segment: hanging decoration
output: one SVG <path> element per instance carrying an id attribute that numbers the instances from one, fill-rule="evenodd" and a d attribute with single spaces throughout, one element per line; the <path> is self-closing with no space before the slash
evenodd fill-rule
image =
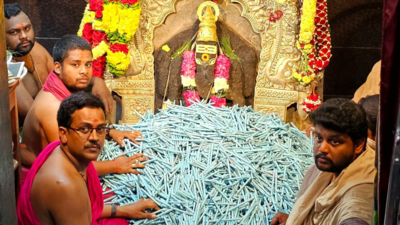
<path id="1" fill-rule="evenodd" d="M 123 75 L 127 69 L 130 63 L 130 58 L 128 44 L 132 39 L 139 25 L 140 15 L 141 10 L 139 2 L 136 0 L 89 0 L 83 16 L 78 34 L 80 36 L 87 40 L 92 45 L 93 59 L 94 57 L 93 68 L 93 76 L 103 77 L 105 65 L 107 64 L 110 73 L 111 73 L 116 77 Z"/>
<path id="2" fill-rule="evenodd" d="M 326 0 L 303 0 L 300 28 L 299 39 L 297 43 L 297 47 L 302 53 L 301 60 L 298 67 L 292 68 L 292 76 L 294 80 L 298 81 L 301 86 L 309 86 L 316 78 L 318 73 L 324 70 L 328 66 L 331 55 L 331 44 L 327 14 L 327 4 Z M 303 111 L 310 112 L 316 107 L 308 107 L 312 105 L 317 107 L 320 100 L 318 94 L 316 94 L 315 89 L 316 85 L 310 85 L 311 93 L 307 98 L 307 101 L 312 103 L 303 104 Z M 311 100 L 316 98 L 316 100 Z"/>
<path id="3" fill-rule="evenodd" d="M 229 79 L 230 63 L 229 59 L 223 54 L 222 54 L 220 55 L 219 55 L 216 62 L 215 73 L 214 83 L 214 87 L 212 91 L 211 102 L 214 103 L 214 107 L 219 107 L 226 106 L 226 98 L 225 98 L 227 90 L 229 89 L 228 80 Z"/>
<path id="4" fill-rule="evenodd" d="M 311 95 L 307 97 L 303 103 L 302 109 L 306 112 L 308 113 L 315 110 L 316 109 L 322 104 L 320 99 L 317 93 L 312 93 Z"/>
<path id="5" fill-rule="evenodd" d="M 186 104 L 186 106 L 190 106 L 194 102 L 199 102 L 200 98 L 196 89 L 195 74 L 196 67 L 195 56 L 195 52 L 192 50 L 188 50 L 183 53 L 183 61 L 181 66 L 181 70 L 182 74 L 181 77 L 183 88 L 183 94 Z"/>

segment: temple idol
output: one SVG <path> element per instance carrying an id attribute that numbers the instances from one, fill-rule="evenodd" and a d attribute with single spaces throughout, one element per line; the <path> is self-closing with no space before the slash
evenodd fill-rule
<path id="1" fill-rule="evenodd" d="M 323 75 L 330 58 L 330 38 L 326 0 L 306 0 L 301 2 L 293 0 L 230 0 L 216 2 L 199 0 L 189 1 L 167 0 L 163 1 L 143 0 L 139 2 L 121 1 L 106 1 L 101 4 L 94 1 L 88 4 L 78 33 L 92 44 L 95 61 L 94 69 L 99 75 L 103 72 L 108 88 L 122 97 L 122 123 L 136 123 L 140 118 L 138 114 L 145 114 L 148 110 L 155 112 L 169 104 L 183 104 L 188 106 L 194 101 L 212 101 L 215 107 L 238 105 L 243 106 L 247 105 L 265 113 L 276 113 L 288 122 L 293 122 L 300 127 L 304 124 L 309 112 L 321 104 Z"/>

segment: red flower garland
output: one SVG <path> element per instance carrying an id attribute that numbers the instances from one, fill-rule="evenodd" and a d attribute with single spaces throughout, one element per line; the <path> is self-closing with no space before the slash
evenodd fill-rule
<path id="1" fill-rule="evenodd" d="M 89 0 L 89 6 L 91 11 L 102 11 L 103 9 L 103 0 Z"/>
<path id="2" fill-rule="evenodd" d="M 327 0 L 317 0 L 317 8 L 315 20 L 315 26 L 316 26 L 314 38 L 310 43 L 316 46 L 308 56 L 309 60 L 309 65 L 314 71 L 316 73 L 323 70 L 328 66 L 331 56 L 331 39 L 329 31 L 329 25 L 327 15 Z"/>
<path id="3" fill-rule="evenodd" d="M 96 30 L 93 30 L 92 42 L 92 46 L 95 47 L 99 45 L 101 41 L 104 41 L 109 42 L 107 41 L 107 37 L 105 33 L 105 32 L 100 31 Z"/>
<path id="4" fill-rule="evenodd" d="M 317 93 L 312 93 L 311 95 L 306 98 L 302 105 L 303 105 L 302 110 L 308 113 L 315 110 L 320 106 L 321 106 L 321 102 Z"/>
<path id="5" fill-rule="evenodd" d="M 124 44 L 114 43 L 110 45 L 110 50 L 115 53 L 116 52 L 122 52 L 126 54 L 128 54 L 129 50 L 126 44 Z"/>
<path id="6" fill-rule="evenodd" d="M 91 45 L 92 43 L 92 39 L 93 33 L 92 24 L 88 23 L 87 22 L 84 26 L 82 33 L 82 38 L 83 38 L 89 42 Z"/>
<path id="7" fill-rule="evenodd" d="M 93 61 L 92 69 L 93 69 L 92 75 L 95 76 L 103 78 L 103 73 L 105 66 L 106 59 L 104 55 L 100 57 Z"/>
<path id="8" fill-rule="evenodd" d="M 137 0 L 120 0 L 120 2 L 124 4 L 128 4 L 133 5 L 137 3 Z"/>

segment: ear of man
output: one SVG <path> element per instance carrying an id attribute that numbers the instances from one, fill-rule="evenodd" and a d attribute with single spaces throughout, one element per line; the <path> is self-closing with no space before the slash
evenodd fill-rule
<path id="1" fill-rule="evenodd" d="M 68 132 L 67 128 L 63 127 L 59 127 L 59 135 L 61 143 L 64 145 L 67 143 L 67 132 Z"/>
<path id="2" fill-rule="evenodd" d="M 54 70 L 56 74 L 61 74 L 61 63 L 57 62 L 55 62 L 54 65 Z"/>
<path id="3" fill-rule="evenodd" d="M 366 139 L 364 138 L 361 139 L 356 142 L 355 149 L 356 156 L 357 155 L 359 155 L 364 151 L 366 143 Z"/>

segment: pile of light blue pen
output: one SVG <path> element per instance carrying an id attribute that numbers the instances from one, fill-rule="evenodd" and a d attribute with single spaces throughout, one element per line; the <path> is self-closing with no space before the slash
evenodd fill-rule
<path id="1" fill-rule="evenodd" d="M 292 208 L 304 174 L 307 169 L 313 162 L 312 139 L 308 138 L 292 124 L 286 124 L 276 114 L 263 114 L 248 107 L 230 107 L 218 108 L 202 103 L 197 103 L 187 107 L 175 105 L 154 115 L 150 112 L 143 116 L 139 123 L 133 126 L 115 126 L 121 130 L 139 130 L 143 135 L 139 145 L 125 139 L 126 148 L 121 148 L 114 142 L 106 142 L 103 150 L 99 157 L 100 161 L 111 160 L 122 155 L 130 156 L 142 152 L 149 160 L 145 163 L 147 168 L 140 170 L 144 175 L 124 174 L 112 174 L 101 178 L 102 189 L 110 188 L 116 195 L 104 200 L 105 204 L 118 203 L 122 205 L 135 202 L 141 198 L 152 198 L 161 209 L 156 212 L 158 218 L 151 220 L 128 221 L 132 224 L 183 224 L 187 225 L 204 224 L 268 224 L 277 211 L 289 212 Z"/>

